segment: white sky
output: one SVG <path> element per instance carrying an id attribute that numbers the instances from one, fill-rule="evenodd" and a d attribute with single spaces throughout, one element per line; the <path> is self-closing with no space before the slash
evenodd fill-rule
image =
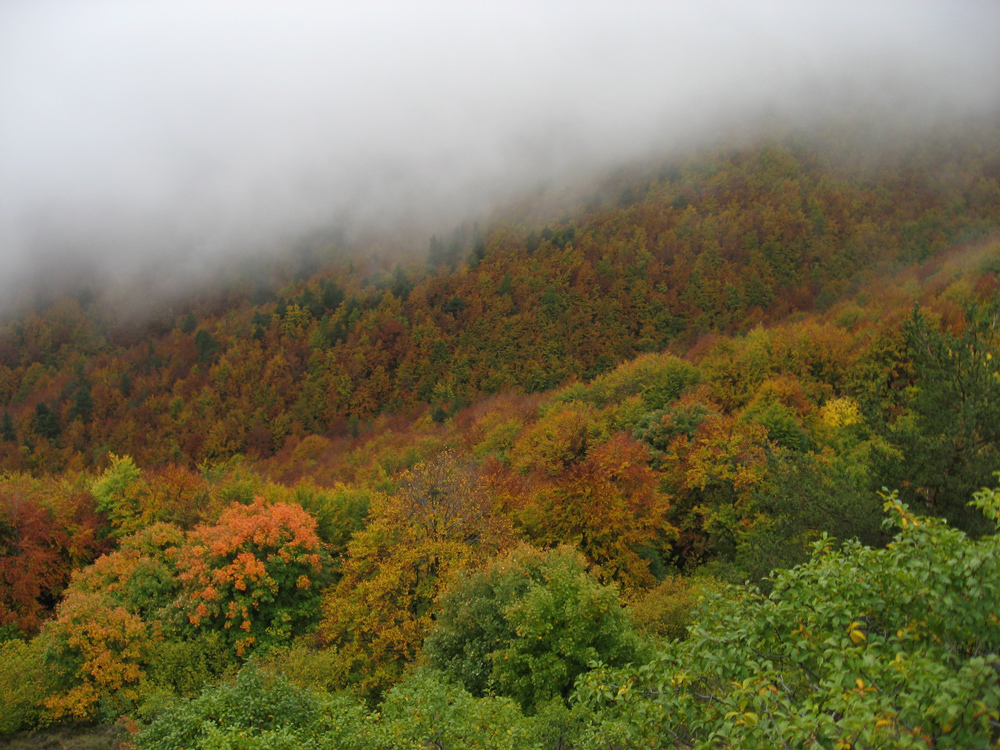
<path id="1" fill-rule="evenodd" d="M 533 186 L 696 141 L 700 136 L 763 114 L 808 125 L 847 109 L 918 120 L 987 112 L 1000 102 L 1000 3 L 994 0 L 731 2 L 361 2 L 59 2 L 6 0 L 0 7 L 0 301 L 23 278 L 86 259 L 119 276 L 151 267 L 252 249 L 331 223 L 354 230 L 387 227 L 426 216 L 453 222 Z"/>

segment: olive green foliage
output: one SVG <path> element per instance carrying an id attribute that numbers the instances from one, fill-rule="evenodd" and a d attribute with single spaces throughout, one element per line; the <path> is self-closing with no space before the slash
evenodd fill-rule
<path id="1" fill-rule="evenodd" d="M 52 670 L 44 664 L 44 645 L 37 639 L 29 643 L 15 639 L 0 644 L 0 735 L 10 733 L 29 726 L 35 726 L 42 722 L 44 714 L 42 700 L 55 688 L 52 684 Z"/>
<path id="2" fill-rule="evenodd" d="M 621 665 L 641 659 L 642 645 L 620 603 L 615 588 L 600 585 L 586 570 L 584 558 L 569 546 L 543 552 L 523 545 L 481 571 L 462 575 L 444 597 L 435 629 L 425 642 L 427 662 L 461 683 L 476 697 L 491 693 L 514 698 L 524 710 L 532 711 L 538 703 L 556 697 L 567 698 L 577 677 L 595 660 Z"/>
<path id="3" fill-rule="evenodd" d="M 432 670 L 419 670 L 390 691 L 381 707 L 381 734 L 383 742 L 378 748 L 438 748 L 442 750 L 540 750 L 548 745 L 545 741 L 545 724 L 525 717 L 512 699 L 500 697 L 475 698 L 461 687 L 448 682 Z"/>
<path id="4" fill-rule="evenodd" d="M 898 532 L 886 549 L 871 549 L 853 541 L 837 549 L 828 538 L 817 542 L 809 563 L 774 575 L 772 594 L 734 588 L 727 597 L 714 597 L 704 604 L 687 640 L 665 648 L 654 661 L 635 669 L 594 671 L 585 677 L 576 697 L 599 715 L 583 747 L 653 748 L 679 747 L 718 748 L 989 748 L 1000 738 L 1000 625 L 996 601 L 1000 600 L 1000 536 L 974 540 L 938 520 L 913 516 L 893 492 L 884 503 Z M 1000 491 L 982 490 L 975 501 L 994 522 L 1000 514 Z"/>
<path id="5" fill-rule="evenodd" d="M 209 687 L 193 700 L 181 699 L 170 704 L 146 727 L 133 738 L 136 750 L 203 750 L 225 748 L 232 750 L 290 750 L 302 748 L 357 750 L 374 746 L 369 741 L 373 724 L 365 709 L 347 699 L 335 698 L 296 687 L 283 677 L 268 675 L 249 662 L 233 681 Z"/>
<path id="6" fill-rule="evenodd" d="M 169 701 L 152 721 L 133 738 L 135 750 L 279 750 L 305 748 L 309 750 L 415 750 L 422 747 L 443 750 L 541 750 L 579 730 L 582 721 L 565 708 L 548 707 L 539 717 L 525 717 L 510 698 L 475 698 L 434 670 L 418 669 L 389 692 L 376 714 L 349 698 L 297 687 L 283 675 L 270 674 L 251 660 L 234 679 L 207 688 L 196 698 Z"/>
<path id="7" fill-rule="evenodd" d="M 620 402 L 631 396 L 639 396 L 646 410 L 658 410 L 679 397 L 681 393 L 700 382 L 701 374 L 698 368 L 672 355 L 660 354 L 648 354 L 640 356 L 628 363 L 619 366 L 610 372 L 596 378 L 587 386 L 579 385 L 568 388 L 563 392 L 562 399 L 567 401 L 578 400 L 590 403 L 600 408 L 612 403 Z"/>
<path id="8" fill-rule="evenodd" d="M 699 576 L 695 578 L 684 578 L 680 576 L 671 576 L 666 578 L 653 588 L 633 600 L 628 609 L 634 626 L 642 633 L 652 638 L 676 640 L 686 638 L 688 627 L 692 624 L 696 609 L 702 599 L 710 592 L 721 593 L 726 585 L 713 576 Z"/>
<path id="9" fill-rule="evenodd" d="M 369 509 L 370 493 L 362 489 L 339 484 L 331 489 L 321 488 L 306 482 L 300 482 L 287 493 L 288 497 L 280 499 L 298 504 L 314 518 L 317 524 L 316 533 L 331 552 L 342 553 L 354 533 L 362 529 Z"/>
<path id="10" fill-rule="evenodd" d="M 146 684 L 144 688 L 144 707 L 146 711 L 166 697 L 193 697 L 199 694 L 206 684 L 210 684 L 230 670 L 234 670 L 237 662 L 226 639 L 217 630 L 199 633 L 182 640 L 174 639 L 160 641 L 152 645 L 146 669 Z"/>

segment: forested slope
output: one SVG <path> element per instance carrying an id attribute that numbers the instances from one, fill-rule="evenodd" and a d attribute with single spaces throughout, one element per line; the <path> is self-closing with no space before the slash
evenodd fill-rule
<path id="1" fill-rule="evenodd" d="M 145 465 L 187 464 L 242 454 L 263 458 L 310 434 L 343 434 L 374 415 L 428 404 L 447 410 L 504 389 L 539 392 L 576 378 L 585 381 L 640 353 L 672 348 L 679 354 L 704 334 L 744 332 L 797 311 L 824 310 L 876 273 L 988 235 L 1000 219 L 1000 174 L 993 132 L 986 132 L 976 148 L 940 137 L 897 157 L 846 167 L 839 151 L 781 143 L 691 157 L 650 174 L 622 176 L 590 202 L 543 226 L 503 218 L 482 233 L 431 242 L 427 263 L 337 260 L 336 253 L 305 266 L 302 279 L 279 288 L 258 281 L 235 284 L 212 299 L 192 300 L 170 313 L 132 320 L 83 295 L 16 317 L 0 328 L 0 405 L 3 409 L 4 467 L 35 471 L 94 464 L 110 451 L 130 453 Z"/>
<path id="2" fill-rule="evenodd" d="M 711 153 L 610 177 L 588 200 L 545 221 L 530 211 L 431 242 L 427 258 L 380 261 L 340 249 L 323 250 L 285 281 L 248 280 L 130 321 L 93 293 L 9 316 L 0 334 L 0 731 L 121 719 L 142 747 L 601 747 L 990 747 L 999 740 L 997 502 L 992 472 L 1000 469 L 1000 155 L 994 130 L 921 141 L 863 160 L 844 143 L 820 147 L 793 140 Z"/>

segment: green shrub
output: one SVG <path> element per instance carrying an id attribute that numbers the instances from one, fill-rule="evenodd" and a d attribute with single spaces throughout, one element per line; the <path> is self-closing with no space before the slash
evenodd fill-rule
<path id="1" fill-rule="evenodd" d="M 277 750 L 297 748 L 360 750 L 372 747 L 373 719 L 364 708 L 346 698 L 338 698 L 298 688 L 283 677 L 267 674 L 251 662 L 244 667 L 234 680 L 207 688 L 195 700 L 181 699 L 170 702 L 153 721 L 135 736 L 133 742 L 137 750 L 201 750 L 225 748 L 232 750 Z"/>
<path id="2" fill-rule="evenodd" d="M 491 692 L 513 698 L 527 711 L 533 711 L 538 702 L 568 696 L 577 677 L 595 660 L 622 665 L 641 658 L 642 644 L 630 624 L 614 588 L 600 585 L 586 570 L 584 558 L 569 546 L 543 552 L 524 545 L 482 570 L 461 576 L 444 596 L 436 627 L 424 644 L 428 663 L 464 685 L 475 697 Z"/>
<path id="3" fill-rule="evenodd" d="M 734 587 L 729 597 L 711 597 L 700 611 L 686 641 L 668 644 L 654 661 L 635 669 L 594 671 L 584 676 L 575 697 L 599 716 L 583 748 L 773 748 L 777 747 L 854 748 L 994 748 L 1000 736 L 1000 629 L 997 606 L 1000 595 L 1000 535 L 975 540 L 935 519 L 915 517 L 891 494 L 885 504 L 899 532 L 886 549 L 873 549 L 852 541 L 838 550 L 828 538 L 816 543 L 810 562 L 774 575 L 771 595 Z M 1000 514 L 1000 491 L 977 492 L 977 503 L 994 522 Z"/>
<path id="4" fill-rule="evenodd" d="M 452 750 L 539 750 L 547 745 L 541 736 L 543 726 L 537 721 L 525 718 L 514 701 L 501 697 L 475 698 L 461 687 L 446 682 L 443 675 L 432 670 L 418 670 L 388 693 L 381 709 L 381 748 L 435 748 Z"/>
<path id="5" fill-rule="evenodd" d="M 52 691 L 51 671 L 44 662 L 44 646 L 37 640 L 29 643 L 19 640 L 10 640 L 0 644 L 0 735 L 15 732 L 22 729 L 34 728 L 44 723 L 45 712 L 41 701 Z"/>

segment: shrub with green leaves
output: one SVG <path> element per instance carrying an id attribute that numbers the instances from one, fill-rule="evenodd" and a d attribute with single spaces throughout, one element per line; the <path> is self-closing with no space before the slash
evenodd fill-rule
<path id="1" fill-rule="evenodd" d="M 515 702 L 508 698 L 494 697 L 475 698 L 461 687 L 447 682 L 440 673 L 426 669 L 418 670 L 388 693 L 381 707 L 381 748 L 438 748 L 442 750 L 540 750 L 548 745 L 544 742 L 545 724 L 524 716 Z"/>
<path id="2" fill-rule="evenodd" d="M 44 722 L 46 714 L 43 708 L 43 699 L 55 689 L 52 671 L 44 662 L 44 644 L 38 639 L 28 643 L 18 639 L 12 639 L 0 644 L 0 735 L 36 726 Z"/>
<path id="3" fill-rule="evenodd" d="M 568 697 L 575 680 L 595 660 L 620 665 L 639 660 L 643 649 L 614 588 L 600 585 L 587 571 L 584 557 L 569 546 L 543 552 L 524 545 L 480 571 L 463 575 L 444 596 L 436 627 L 424 644 L 428 663 L 463 684 L 475 697 L 491 693 L 512 697 L 528 712 L 540 702 L 555 697 Z"/>
<path id="4" fill-rule="evenodd" d="M 938 520 L 913 516 L 894 494 L 886 496 L 885 507 L 899 532 L 885 549 L 871 549 L 853 541 L 838 549 L 826 538 L 816 543 L 810 562 L 773 575 L 773 591 L 766 597 L 753 589 L 730 589 L 730 596 L 710 598 L 685 641 L 669 645 L 654 661 L 637 669 L 601 669 L 584 676 L 575 698 L 599 714 L 586 747 L 657 748 L 676 747 L 721 748 L 992 748 L 1000 737 L 1000 535 L 974 539 Z M 982 490 L 974 502 L 995 522 L 1000 511 L 1000 490 Z"/>
<path id="5" fill-rule="evenodd" d="M 346 698 L 336 698 L 296 687 L 283 677 L 266 674 L 250 662 L 242 669 L 235 680 L 206 688 L 198 698 L 173 701 L 147 726 L 133 738 L 136 750 L 205 750 L 223 748 L 230 750 L 275 750 L 322 749 L 363 750 L 378 746 L 371 740 L 375 729 L 373 717 L 361 706 Z"/>

